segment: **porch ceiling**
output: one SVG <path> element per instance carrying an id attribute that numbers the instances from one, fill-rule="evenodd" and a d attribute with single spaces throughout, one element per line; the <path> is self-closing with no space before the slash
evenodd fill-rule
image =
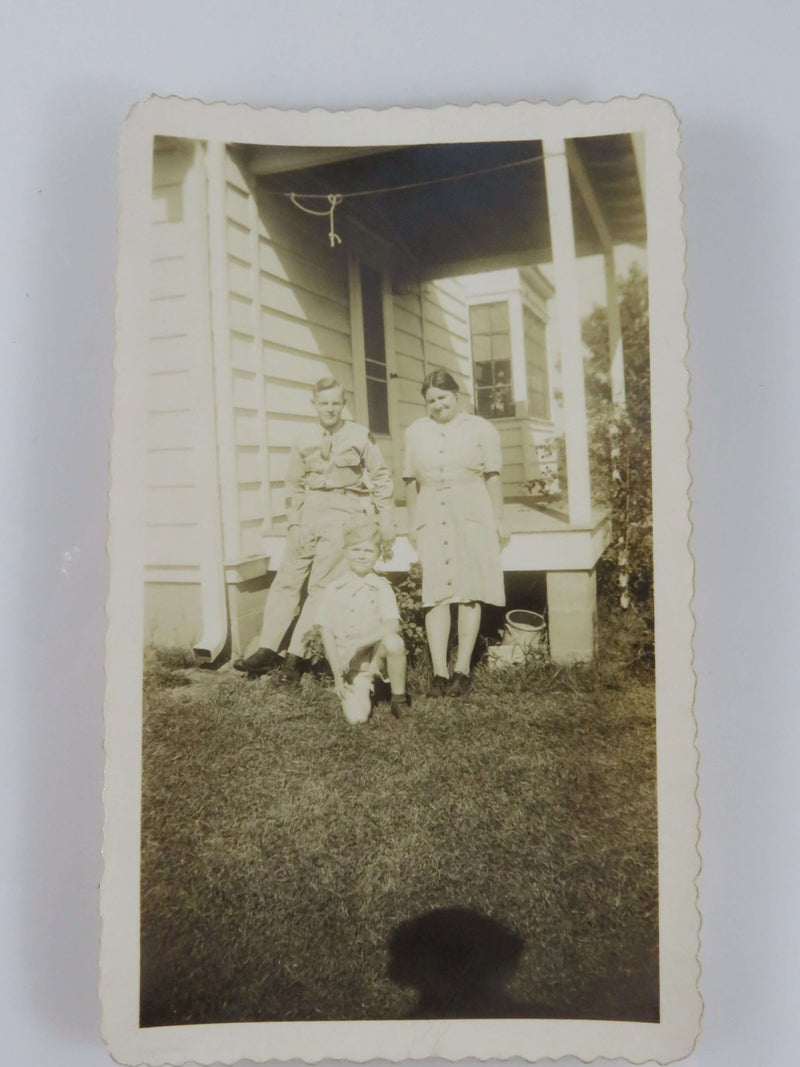
<path id="1" fill-rule="evenodd" d="M 516 141 L 426 145 L 380 148 L 297 148 L 241 145 L 238 152 L 266 195 L 314 195 L 324 199 L 303 202 L 308 206 L 324 210 L 327 194 L 340 194 L 345 198 L 336 211 L 336 231 L 357 244 L 360 234 L 369 233 L 391 251 L 391 267 L 397 275 L 433 277 L 474 261 L 478 270 L 493 261 L 541 263 L 552 259 L 541 141 Z M 631 136 L 626 134 L 574 140 L 615 244 L 643 244 L 646 237 L 645 212 Z M 603 251 L 596 230 L 573 183 L 572 194 L 577 254 L 583 256 Z"/>

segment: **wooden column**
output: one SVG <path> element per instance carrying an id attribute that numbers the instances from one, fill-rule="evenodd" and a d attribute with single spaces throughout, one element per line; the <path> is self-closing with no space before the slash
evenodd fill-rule
<path id="1" fill-rule="evenodd" d="M 609 342 L 609 366 L 612 400 L 615 406 L 624 407 L 626 402 L 624 366 L 621 324 L 615 262 L 612 249 L 604 254 L 607 304 L 607 315 Z"/>
<path id="2" fill-rule="evenodd" d="M 587 526 L 591 519 L 591 503 L 587 423 L 575 248 L 569 177 L 564 139 L 546 139 L 543 144 L 548 211 L 555 281 L 555 295 L 562 368 L 568 488 L 569 519 L 571 525 Z"/>
<path id="3" fill-rule="evenodd" d="M 522 293 L 518 290 L 509 294 L 508 299 L 512 373 L 513 397 L 516 417 L 522 417 L 527 414 L 527 377 L 523 315 Z"/>
<path id="4" fill-rule="evenodd" d="M 565 146 L 569 171 L 594 227 L 604 254 L 610 360 L 609 369 L 613 402 L 620 406 L 625 406 L 624 362 L 616 280 L 613 240 L 601 206 L 586 168 L 574 142 L 570 142 Z"/>
<path id="5" fill-rule="evenodd" d="M 223 142 L 208 141 L 206 154 L 209 227 L 209 279 L 211 299 L 211 321 L 218 443 L 218 455 L 225 561 L 235 561 L 241 559 L 241 533 L 238 520 L 239 516 L 235 446 L 234 407 L 231 362 L 230 309 L 228 270 L 225 160 L 227 149 Z"/>

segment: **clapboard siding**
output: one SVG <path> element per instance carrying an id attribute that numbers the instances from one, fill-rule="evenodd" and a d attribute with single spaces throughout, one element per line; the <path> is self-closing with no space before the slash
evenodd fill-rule
<path id="1" fill-rule="evenodd" d="M 148 374 L 147 387 L 147 403 L 148 411 L 152 413 L 185 410 L 191 399 L 191 391 L 192 385 L 190 372 L 188 368 L 182 367 L 177 369 L 169 368 L 165 370 L 158 368 L 153 370 Z"/>
<path id="2" fill-rule="evenodd" d="M 455 279 L 443 279 L 423 286 L 423 303 L 425 318 L 425 329 L 424 333 L 426 361 L 429 371 L 437 367 L 448 370 L 455 376 L 463 390 L 469 407 L 472 395 L 472 372 L 469 340 L 468 309 L 461 284 Z"/>
<path id="3" fill-rule="evenodd" d="M 155 450 L 148 450 L 146 458 L 146 475 L 148 488 L 153 487 L 185 487 L 194 485 L 196 480 L 196 463 L 193 449 L 181 446 Z"/>
<path id="4" fill-rule="evenodd" d="M 271 344 L 264 346 L 264 360 L 269 369 L 268 380 L 275 382 L 288 382 L 305 386 L 305 406 L 302 413 L 313 417 L 310 388 L 322 376 L 319 358 L 294 351 L 290 351 Z M 353 368 L 349 361 L 329 359 L 325 363 L 327 371 L 341 383 L 348 394 L 353 392 Z M 280 411 L 270 404 L 268 409 L 280 415 Z"/>
<path id="5" fill-rule="evenodd" d="M 462 387 L 470 396 L 472 379 L 468 335 L 468 310 L 460 284 L 455 279 L 425 284 L 416 290 L 393 294 L 394 349 L 397 378 L 394 383 L 400 433 L 400 439 L 394 446 L 400 461 L 395 469 L 402 470 L 405 432 L 412 422 L 426 413 L 421 389 L 426 373 L 436 368 L 446 369 L 454 374 Z M 403 489 L 402 484 L 398 484 L 396 496 L 401 499 Z"/>
<path id="6" fill-rule="evenodd" d="M 225 235 L 232 415 L 236 486 L 232 502 L 238 544 L 244 556 L 260 553 L 261 523 L 285 517 L 285 489 L 282 482 L 289 445 L 304 425 L 315 422 L 309 388 L 323 376 L 336 377 L 349 392 L 353 387 L 350 311 L 346 254 L 330 250 L 325 220 L 308 217 L 282 198 L 266 194 L 245 174 L 234 153 L 228 152 L 224 163 L 223 210 Z"/>
<path id="7" fill-rule="evenodd" d="M 197 400 L 194 384 L 195 333 L 197 326 L 193 312 L 197 300 L 208 296 L 193 290 L 191 255 L 191 228 L 195 223 L 196 199 L 187 190 L 187 184 L 199 177 L 193 170 L 194 150 L 189 143 L 156 140 L 153 156 L 149 306 L 146 397 L 147 421 L 146 485 L 144 507 L 146 564 L 150 569 L 169 566 L 195 567 L 200 559 L 199 523 L 201 518 L 198 459 L 196 448 Z"/>
<path id="8" fill-rule="evenodd" d="M 284 453 L 288 454 L 289 449 L 296 438 L 299 430 L 306 426 L 312 426 L 316 424 L 316 418 L 309 403 L 307 412 L 292 416 L 281 414 L 270 415 L 270 455 L 279 457 Z"/>
<path id="9" fill-rule="evenodd" d="M 346 363 L 351 357 L 351 345 L 349 332 L 333 329 L 323 322 L 305 321 L 289 316 L 282 315 L 269 307 L 262 307 L 262 334 L 264 341 L 270 345 L 272 350 L 276 348 L 291 349 L 300 354 L 308 354 L 318 358 L 321 376 L 325 374 L 327 359 Z"/>

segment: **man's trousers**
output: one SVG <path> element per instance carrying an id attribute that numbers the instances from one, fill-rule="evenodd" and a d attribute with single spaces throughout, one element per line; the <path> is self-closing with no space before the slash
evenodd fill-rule
<path id="1" fill-rule="evenodd" d="M 328 584 L 347 570 L 343 539 L 343 526 L 352 515 L 373 513 L 372 501 L 364 495 L 331 490 L 307 490 L 304 500 L 300 525 L 288 536 L 282 559 L 267 598 L 259 646 L 277 651 L 297 612 L 304 583 L 308 578 L 308 592 L 288 649 L 288 653 L 303 657 L 305 653 L 305 638 L 308 631 L 315 623 L 322 595 Z"/>

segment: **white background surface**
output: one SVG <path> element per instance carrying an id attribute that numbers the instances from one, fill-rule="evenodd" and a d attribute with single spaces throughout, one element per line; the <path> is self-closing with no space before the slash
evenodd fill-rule
<path id="1" fill-rule="evenodd" d="M 112 380 L 116 135 L 129 105 L 153 92 L 301 108 L 593 99 L 645 92 L 672 100 L 683 122 L 691 350 L 698 691 L 697 704 L 701 758 L 704 1029 L 690 1067 L 794 1065 L 800 1057 L 798 748 L 798 433 L 800 245 L 799 10 L 791 3 L 528 0 L 406 0 L 402 2 L 240 2 L 34 3 L 6 6 L 0 22 L 0 166 L 2 374 L 2 619 L 5 666 L 0 763 L 2 984 L 0 1056 L 9 1065 L 92 1067 L 110 1062 L 100 1042 L 96 965 L 101 832 L 103 604 L 106 592 L 105 503 Z"/>

